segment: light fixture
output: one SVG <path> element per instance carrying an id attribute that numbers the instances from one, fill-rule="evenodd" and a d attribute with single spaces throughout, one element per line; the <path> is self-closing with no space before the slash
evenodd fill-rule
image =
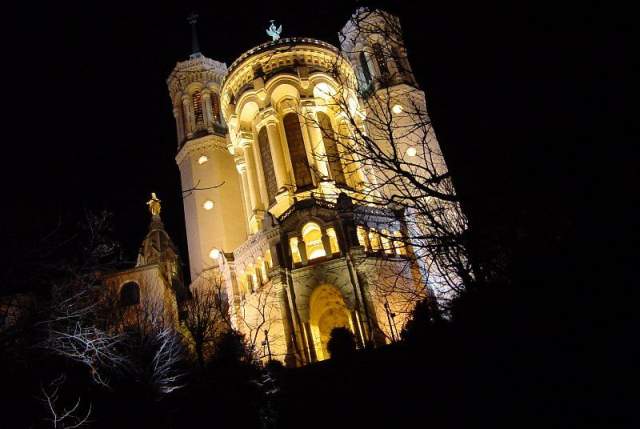
<path id="1" fill-rule="evenodd" d="M 398 104 L 394 104 L 392 108 L 393 113 L 398 114 L 402 113 L 403 112 L 403 108 L 402 105 Z"/>
<path id="2" fill-rule="evenodd" d="M 205 155 L 203 155 L 198 158 L 198 163 L 201 165 L 207 162 L 208 161 L 208 157 Z"/>
<path id="3" fill-rule="evenodd" d="M 213 201 L 209 200 L 206 200 L 202 205 L 205 210 L 209 210 L 213 209 L 214 205 Z"/>
<path id="4" fill-rule="evenodd" d="M 406 152 L 407 156 L 412 157 L 416 156 L 417 152 L 417 150 L 415 147 L 411 146 L 407 148 Z"/>
<path id="5" fill-rule="evenodd" d="M 209 257 L 213 260 L 217 260 L 220 256 L 220 250 L 216 248 L 213 248 L 209 253 Z"/>

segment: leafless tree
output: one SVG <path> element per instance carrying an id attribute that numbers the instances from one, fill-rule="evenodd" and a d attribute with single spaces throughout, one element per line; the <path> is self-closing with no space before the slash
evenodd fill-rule
<path id="1" fill-rule="evenodd" d="M 255 354 L 257 358 L 273 358 L 272 350 L 275 349 L 274 343 L 284 340 L 273 332 L 271 328 L 276 322 L 280 320 L 279 297 L 273 283 L 269 281 L 256 288 L 256 290 L 242 295 L 239 300 L 236 307 L 236 315 L 237 322 L 242 331 L 246 336 L 246 340 L 251 351 Z"/>
<path id="2" fill-rule="evenodd" d="M 397 18 L 384 12 L 362 8 L 352 17 L 351 26 L 339 35 L 343 44 L 343 55 L 333 66 L 332 78 L 338 83 L 338 88 L 327 90 L 323 97 L 328 109 L 333 110 L 341 119 L 332 125 L 317 119 L 314 126 L 321 128 L 325 149 L 318 152 L 317 160 L 326 162 L 333 179 L 353 190 L 352 197 L 361 208 L 356 212 L 360 222 L 375 228 L 382 254 L 396 254 L 399 247 L 406 249 L 405 258 L 417 263 L 425 287 L 423 291 L 410 291 L 417 298 L 428 295 L 434 289 L 444 304 L 466 287 L 473 287 L 478 271 L 473 267 L 468 242 L 469 225 L 437 141 L 430 117 L 427 112 L 424 95 L 415 81 L 406 58 L 406 51 Z M 344 71 L 347 58 L 353 63 L 365 58 L 367 64 L 356 66 L 356 75 Z M 406 282 L 391 282 L 397 286 Z M 341 168 L 345 177 L 339 177 Z"/>
<path id="3" fill-rule="evenodd" d="M 45 387 L 41 387 L 41 400 L 46 408 L 48 417 L 46 421 L 50 422 L 52 427 L 56 429 L 70 429 L 79 428 L 88 425 L 92 409 L 91 403 L 87 408 L 85 412 L 81 411 L 82 407 L 82 401 L 80 397 L 67 408 L 61 404 L 60 391 L 66 380 L 65 375 L 61 375 Z"/>
<path id="4" fill-rule="evenodd" d="M 189 333 L 194 345 L 196 357 L 201 368 L 214 351 L 216 339 L 221 333 L 231 329 L 228 304 L 225 292 L 225 286 L 221 274 L 218 273 L 207 279 L 206 284 L 193 290 L 191 298 L 186 301 L 185 306 L 186 317 L 183 321 L 185 327 Z"/>

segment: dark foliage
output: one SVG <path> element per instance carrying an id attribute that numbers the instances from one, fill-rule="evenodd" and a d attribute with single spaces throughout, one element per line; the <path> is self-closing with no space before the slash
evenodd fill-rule
<path id="1" fill-rule="evenodd" d="M 439 325 L 443 323 L 440 315 L 430 299 L 424 299 L 417 303 L 413 311 L 410 319 L 402 330 L 401 335 L 402 340 L 409 344 L 416 345 L 432 340 L 432 336 L 437 332 Z"/>
<path id="2" fill-rule="evenodd" d="M 343 327 L 333 328 L 330 334 L 330 338 L 327 344 L 327 348 L 330 354 L 332 359 L 336 359 L 341 360 L 353 355 L 356 349 L 356 344 L 354 334 L 348 329 Z"/>

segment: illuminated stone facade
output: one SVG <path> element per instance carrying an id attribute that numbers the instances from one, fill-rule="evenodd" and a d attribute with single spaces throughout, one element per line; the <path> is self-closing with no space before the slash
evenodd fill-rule
<path id="1" fill-rule="evenodd" d="M 154 196 L 150 203 L 156 201 L 157 205 L 151 206 L 151 220 L 148 234 L 142 242 L 135 267 L 114 273 L 103 278 L 103 283 L 106 287 L 105 296 L 106 302 L 111 301 L 120 314 L 121 328 L 136 327 L 143 329 L 163 327 L 177 327 L 179 322 L 179 303 L 185 299 L 188 293 L 183 282 L 180 259 L 174 244 L 165 230 L 159 214 L 159 201 Z"/>
<path id="2" fill-rule="evenodd" d="M 370 58 L 365 73 L 358 54 L 346 55 L 327 42 L 306 38 L 284 38 L 259 45 L 244 53 L 229 66 L 194 53 L 188 61 L 179 62 L 167 80 L 177 126 L 178 152 L 176 159 L 182 178 L 192 289 L 209 286 L 213 273 L 223 274 L 234 325 L 243 332 L 261 355 L 281 360 L 288 365 L 301 365 L 328 357 L 326 346 L 332 328 L 342 326 L 351 329 L 359 345 L 380 345 L 397 338 L 408 312 L 406 300 L 383 286 L 390 282 L 404 282 L 408 289 L 421 286 L 420 272 L 406 256 L 411 249 L 380 235 L 373 209 L 352 202 L 363 198 L 370 179 L 355 159 L 348 163 L 327 155 L 341 154 L 331 135 L 335 129 L 342 133 L 352 127 L 366 127 L 360 100 L 362 94 L 354 89 L 382 71 Z M 409 85 L 425 105 L 424 94 L 417 89 L 404 51 L 397 53 L 404 66 L 403 79 L 387 84 L 399 93 Z M 353 111 L 348 115 L 329 99 L 338 92 L 345 94 Z M 385 236 L 404 235 L 402 217 L 385 225 Z M 357 51 L 373 40 L 348 37 L 342 43 Z M 343 32 L 349 35 L 349 22 Z"/>

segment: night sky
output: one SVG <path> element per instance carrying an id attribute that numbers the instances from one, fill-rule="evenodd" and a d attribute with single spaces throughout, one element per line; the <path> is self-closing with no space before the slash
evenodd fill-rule
<path id="1" fill-rule="evenodd" d="M 2 234 L 11 244 L 47 231 L 59 217 L 73 219 L 84 209 L 113 211 L 115 218 L 115 232 L 131 259 L 146 232 L 149 218 L 145 205 L 152 190 L 164 201 L 162 215 L 168 230 L 186 258 L 186 245 L 178 170 L 174 160 L 176 152 L 175 126 L 165 80 L 176 63 L 189 57 L 190 33 L 185 17 L 194 10 L 200 14 L 199 32 L 202 51 L 208 57 L 230 64 L 239 54 L 269 39 L 264 30 L 272 18 L 283 25 L 283 36 L 310 36 L 338 45 L 337 33 L 360 1 L 294 2 L 152 2 L 57 2 L 39 5 L 25 2 L 20 8 L 3 10 L 3 152 Z M 595 127 L 603 115 L 622 109 L 623 101 L 617 82 L 626 28 L 606 33 L 603 12 L 595 6 L 563 9 L 542 4 L 494 5 L 483 2 L 474 3 L 397 1 L 386 6 L 401 18 L 412 66 L 425 92 L 433 122 L 458 188 L 474 222 L 489 229 L 499 225 L 532 225 L 525 218 L 541 215 L 540 222 L 549 222 L 544 213 L 555 212 L 562 229 L 576 222 L 573 200 L 595 201 L 599 178 L 584 179 L 578 165 L 602 155 L 594 149 L 603 142 Z"/>

